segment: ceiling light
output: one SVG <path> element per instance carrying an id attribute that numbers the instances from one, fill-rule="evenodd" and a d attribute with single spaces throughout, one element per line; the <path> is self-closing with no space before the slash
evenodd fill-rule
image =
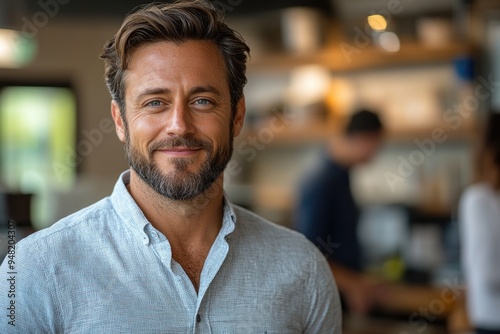
<path id="1" fill-rule="evenodd" d="M 373 29 L 375 31 L 384 31 L 387 27 L 387 22 L 384 16 L 380 15 L 376 14 L 378 15 L 372 15 L 368 16 L 368 23 L 372 30 Z"/>

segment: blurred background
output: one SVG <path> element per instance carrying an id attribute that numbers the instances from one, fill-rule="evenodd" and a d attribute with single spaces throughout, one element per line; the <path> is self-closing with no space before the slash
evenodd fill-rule
<path id="1" fill-rule="evenodd" d="M 441 299 L 443 286 L 460 287 L 463 281 L 460 268 L 456 208 L 461 191 L 474 180 L 474 160 L 482 123 L 489 111 L 500 107 L 500 0 L 319 0 L 309 1 L 219 0 L 212 3 L 225 13 L 230 26 L 241 33 L 252 49 L 247 73 L 249 81 L 245 89 L 247 108 L 245 131 L 236 139 L 233 161 L 226 172 L 226 192 L 235 203 L 246 207 L 279 224 L 291 227 L 298 183 L 323 149 L 325 140 L 340 129 L 351 112 L 363 107 L 378 111 L 387 128 L 386 139 L 380 153 L 374 161 L 353 171 L 353 191 L 363 213 L 359 233 L 366 256 L 366 270 L 390 280 L 416 285 L 427 290 L 412 290 L 412 298 L 396 298 L 383 317 L 346 319 L 346 333 L 439 333 L 454 330 L 451 321 L 456 303 Z M 125 14 L 146 1 L 132 0 L 0 0 L 0 191 L 4 197 L 0 204 L 1 226 L 6 227 L 8 218 L 17 220 L 20 235 L 49 226 L 59 219 L 110 194 L 119 173 L 127 168 L 122 145 L 116 137 L 110 114 L 110 97 L 103 81 L 103 63 L 98 57 L 105 41 L 115 34 Z"/>

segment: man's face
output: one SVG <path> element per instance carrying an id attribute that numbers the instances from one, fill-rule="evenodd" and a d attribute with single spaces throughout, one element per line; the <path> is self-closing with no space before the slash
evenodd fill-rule
<path id="1" fill-rule="evenodd" d="M 245 109 L 243 98 L 238 104 L 236 115 L 232 117 L 229 87 L 226 77 L 224 62 L 217 48 L 213 43 L 205 41 L 187 41 L 180 44 L 169 42 L 159 42 L 142 46 L 132 54 L 125 76 L 125 89 L 126 123 L 121 118 L 118 105 L 113 101 L 112 111 L 120 140 L 124 141 L 128 161 L 133 171 L 139 175 L 141 179 L 158 193 L 173 200 L 186 200 L 191 199 L 205 191 L 220 177 L 232 154 L 233 146 L 233 137 L 238 135 L 242 127 Z"/>
<path id="2" fill-rule="evenodd" d="M 367 163 L 371 161 L 374 157 L 378 151 L 382 143 L 383 139 L 381 133 L 375 132 L 376 133 L 371 133 L 355 134 L 351 136 L 351 147 L 352 151 L 355 156 L 355 161 L 360 164 Z"/>

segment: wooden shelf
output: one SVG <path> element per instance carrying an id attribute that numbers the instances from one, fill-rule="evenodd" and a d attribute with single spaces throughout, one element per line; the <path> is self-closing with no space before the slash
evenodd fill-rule
<path id="1" fill-rule="evenodd" d="M 391 142 L 402 142 L 413 141 L 417 139 L 421 139 L 432 138 L 434 130 L 438 128 L 442 129 L 447 137 L 446 141 L 448 140 L 459 141 L 463 140 L 468 141 L 474 141 L 478 134 L 477 128 L 474 124 L 465 125 L 458 129 L 454 130 L 448 125 L 436 124 L 436 126 L 431 127 L 410 129 L 392 130 L 388 131 L 386 139 Z"/>
<path id="2" fill-rule="evenodd" d="M 471 45 L 464 43 L 452 43 L 439 47 L 430 47 L 414 42 L 410 42 L 402 43 L 401 50 L 395 53 L 388 53 L 377 47 L 371 46 L 363 48 L 357 48 L 353 45 L 340 42 L 335 45 L 330 46 L 319 52 L 307 55 L 296 55 L 283 53 L 279 54 L 273 54 L 252 58 L 248 69 L 257 71 L 280 70 L 285 70 L 302 65 L 313 64 L 323 65 L 333 71 L 340 72 L 371 69 L 392 66 L 417 65 L 450 61 L 459 56 L 474 54 L 474 49 Z"/>
<path id="3" fill-rule="evenodd" d="M 335 131 L 335 128 L 319 124 L 313 124 L 308 126 L 289 126 L 283 130 L 274 132 L 272 140 L 268 143 L 271 145 L 293 145 L 317 143 L 324 141 L 332 135 Z M 245 130 L 240 137 L 243 138 L 256 137 L 258 138 L 261 131 L 262 128 L 254 128 Z"/>
<path id="4" fill-rule="evenodd" d="M 272 140 L 267 144 L 270 146 L 279 146 L 288 145 L 292 146 L 304 144 L 314 144 L 323 142 L 339 131 L 339 127 L 326 123 L 316 123 L 302 126 L 294 125 L 290 125 L 280 131 L 274 132 Z M 444 124 L 437 124 L 431 127 L 406 129 L 388 130 L 386 132 L 385 140 L 390 143 L 398 143 L 413 142 L 414 140 L 432 138 L 433 132 L 436 128 L 442 128 L 446 137 L 446 142 L 450 140 L 455 141 L 471 141 L 475 140 L 478 134 L 477 127 L 473 124 L 465 124 L 460 128 L 455 130 Z M 260 129 L 269 128 L 264 126 L 260 128 L 246 129 L 239 138 L 259 137 Z"/>

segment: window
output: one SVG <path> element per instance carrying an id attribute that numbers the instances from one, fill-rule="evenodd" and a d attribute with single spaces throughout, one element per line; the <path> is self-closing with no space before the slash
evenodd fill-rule
<path id="1" fill-rule="evenodd" d="M 29 193 L 33 194 L 31 221 L 36 228 L 44 227 L 50 222 L 52 215 L 49 195 L 52 190 L 59 191 L 67 189 L 71 186 L 75 178 L 76 170 L 75 164 L 71 162 L 71 155 L 74 150 L 76 139 L 76 97 L 74 91 L 68 86 L 38 86 L 0 85 L 0 180 L 9 192 Z"/>

